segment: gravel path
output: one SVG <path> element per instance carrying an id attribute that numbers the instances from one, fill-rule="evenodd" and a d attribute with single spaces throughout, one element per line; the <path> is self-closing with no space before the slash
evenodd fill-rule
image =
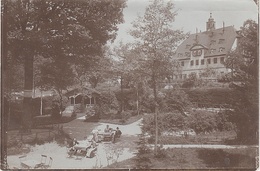
<path id="1" fill-rule="evenodd" d="M 115 144 L 109 143 L 99 143 L 98 147 L 97 154 L 94 158 L 86 158 L 84 157 L 80 159 L 76 159 L 76 157 L 70 158 L 67 157 L 67 149 L 63 145 L 63 147 L 56 143 L 57 142 L 46 143 L 42 145 L 36 145 L 31 147 L 31 151 L 27 154 L 27 160 L 34 159 L 40 161 L 41 159 L 41 155 L 43 154 L 53 158 L 52 169 L 72 169 L 76 168 L 81 169 L 89 168 L 87 169 L 105 167 L 112 163 L 122 161 L 133 157 L 135 150 L 135 140 L 137 140 L 137 134 L 141 134 L 141 130 L 139 125 L 141 121 L 141 119 L 129 125 L 121 125 L 101 123 L 88 123 L 80 122 L 76 126 L 70 123 L 64 125 L 64 131 L 69 130 L 75 136 L 83 135 L 72 131 L 76 130 L 80 130 L 76 127 L 89 127 L 88 131 L 82 129 L 82 131 L 88 132 L 92 129 L 99 129 L 103 130 L 108 124 L 112 128 L 119 127 L 123 134 L 122 134 L 121 138 L 117 140 Z M 18 155 L 12 155 L 7 157 L 8 164 L 11 169 L 15 167 L 20 169 L 20 163 L 19 156 L 24 155 L 22 154 Z M 109 155 L 110 159 L 108 160 Z"/>

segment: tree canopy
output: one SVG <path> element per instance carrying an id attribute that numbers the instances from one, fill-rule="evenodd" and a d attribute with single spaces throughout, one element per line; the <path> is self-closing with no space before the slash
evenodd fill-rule
<path id="1" fill-rule="evenodd" d="M 58 91 L 65 89 L 73 83 L 74 72 L 71 66 L 80 65 L 87 69 L 98 64 L 104 53 L 103 48 L 106 43 L 115 39 L 118 28 L 117 25 L 123 22 L 123 9 L 126 5 L 125 0 L 94 0 L 84 1 L 78 0 L 72 1 L 62 0 L 54 1 L 50 0 L 46 1 L 36 0 L 14 0 L 10 1 L 5 1 L 2 5 L 2 16 L 4 44 L 4 62 L 3 60 L 5 78 L 12 76 L 8 70 L 13 67 L 10 61 L 15 60 L 20 62 L 24 68 L 24 73 L 23 77 L 25 90 L 31 90 L 33 85 L 33 64 L 35 56 L 39 56 L 50 59 L 38 67 L 41 71 L 38 73 L 41 75 L 38 79 L 39 86 L 46 85 Z M 29 113 L 30 102 L 28 99 L 24 101 L 24 113 Z M 29 120 L 30 117 L 24 120 Z"/>
<path id="2" fill-rule="evenodd" d="M 255 21 L 251 20 L 244 21 L 244 23 L 239 32 L 238 48 L 230 53 L 228 58 L 226 62 L 226 66 L 232 69 L 234 73 L 232 79 L 236 80 L 238 77 L 239 83 L 235 81 L 233 86 L 239 95 L 240 93 L 243 98 L 239 99 L 237 103 L 233 106 L 235 110 L 233 114 L 232 121 L 236 123 L 237 129 L 237 135 L 239 139 L 245 142 L 253 141 L 257 140 L 256 135 L 258 128 L 258 107 L 259 103 L 258 96 L 258 64 L 259 60 L 258 57 L 259 53 L 258 48 L 258 25 Z"/>

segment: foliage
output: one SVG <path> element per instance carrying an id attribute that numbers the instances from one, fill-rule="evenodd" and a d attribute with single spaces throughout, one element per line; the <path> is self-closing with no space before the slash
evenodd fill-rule
<path id="1" fill-rule="evenodd" d="M 189 110 L 190 102 L 188 96 L 184 91 L 177 88 L 175 89 L 170 89 L 162 90 L 161 92 L 164 94 L 163 97 L 159 97 L 160 101 L 159 105 L 162 112 L 168 112 L 177 111 L 175 110 L 182 112 L 182 113 Z"/>
<path id="2" fill-rule="evenodd" d="M 218 114 L 217 112 L 216 119 L 217 130 L 222 131 L 224 131 L 235 130 L 235 126 L 232 122 L 232 115 L 230 114 L 231 112 L 230 110 L 226 110 L 224 111 L 220 111 Z"/>
<path id="3" fill-rule="evenodd" d="M 119 1 L 117 0 L 97 0 L 83 1 L 79 0 L 75 1 L 40 1 L 15 0 L 11 1 L 5 1 L 2 5 L 3 13 L 2 13 L 4 29 L 3 30 L 4 40 L 3 44 L 8 48 L 4 48 L 4 59 L 3 66 L 13 67 L 9 61 L 15 60 L 19 60 L 24 63 L 24 90 L 31 90 L 33 85 L 33 65 L 34 57 L 39 56 L 50 59 L 47 64 L 41 65 L 40 80 L 39 87 L 47 85 L 56 90 L 60 97 L 60 108 L 62 108 L 62 90 L 66 90 L 73 83 L 72 81 L 74 74 L 72 71 L 72 66 L 81 65 L 88 67 L 98 62 L 97 57 L 103 55 L 103 47 L 108 41 L 112 41 L 116 38 L 117 24 L 123 23 L 123 9 L 126 5 L 124 0 Z M 31 111 L 29 111 L 29 107 L 25 107 L 23 118 L 25 130 L 30 125 Z M 12 75 L 6 71 L 6 79 L 9 77 L 16 77 L 18 75 Z M 26 97 L 23 104 L 29 106 L 29 101 Z M 5 71 L 7 67 L 4 67 Z"/>
<path id="4" fill-rule="evenodd" d="M 207 104 L 211 107 L 215 107 L 212 105 L 219 104 L 227 104 L 232 105 L 230 104 L 235 104 L 239 101 L 238 100 L 242 98 L 241 94 L 238 94 L 235 90 L 228 88 L 209 88 L 205 89 L 201 88 L 198 88 L 194 89 L 184 90 L 188 96 L 188 99 L 193 103 Z"/>
<path id="5" fill-rule="evenodd" d="M 147 169 L 151 167 L 151 162 L 150 157 L 151 157 L 150 155 L 151 151 L 147 145 L 148 143 L 147 144 L 147 139 L 144 134 L 144 133 L 137 135 L 139 136 L 139 140 L 136 142 L 137 146 L 137 151 L 135 161 L 137 169 Z"/>
<path id="6" fill-rule="evenodd" d="M 177 13 L 173 11 L 174 5 L 171 1 L 165 3 L 161 0 L 155 0 L 147 7 L 143 17 L 139 16 L 139 17 L 133 24 L 134 29 L 129 32 L 136 40 L 135 47 L 139 52 L 139 58 L 138 60 L 140 64 L 139 72 L 143 73 L 147 76 L 149 76 L 152 82 L 152 89 L 153 87 L 155 101 L 157 102 L 157 83 L 159 79 L 163 79 L 173 74 L 178 66 L 178 62 L 174 62 L 170 58 L 173 54 L 175 49 L 179 42 L 185 38 L 185 34 L 180 30 L 173 30 L 171 27 Z"/>
<path id="7" fill-rule="evenodd" d="M 225 131 L 234 130 L 234 126 L 231 121 L 231 115 L 227 113 L 229 112 L 224 111 L 217 113 L 215 113 L 207 111 L 193 111 L 188 119 L 187 123 L 188 127 L 194 130 L 197 134 L 204 133 L 208 133 L 214 131 Z"/>
<path id="8" fill-rule="evenodd" d="M 197 134 L 202 133 L 210 132 L 214 130 L 217 128 L 215 115 L 217 114 L 211 112 L 205 111 L 194 111 L 189 118 L 189 127 L 193 129 Z"/>
<path id="9" fill-rule="evenodd" d="M 258 55 L 259 57 L 258 44 L 258 24 L 252 20 L 248 20 L 244 22 L 239 33 L 240 38 L 238 48 L 230 53 L 228 58 L 225 63 L 226 67 L 232 69 L 232 80 L 239 80 L 239 83 L 235 82 L 232 85 L 238 95 L 244 98 L 239 99 L 237 103 L 233 105 L 235 112 L 236 116 L 233 121 L 237 127 L 237 133 L 238 139 L 245 143 L 253 142 L 257 143 L 258 139 L 256 136 L 258 128 L 258 117 L 259 119 L 258 110 L 259 106 L 258 91 L 258 66 L 259 62 Z"/>
<path id="10" fill-rule="evenodd" d="M 107 118 L 106 114 L 107 116 L 108 114 L 110 118 L 111 114 L 114 115 L 117 113 L 113 111 L 118 111 L 118 102 L 116 98 L 115 93 L 111 91 L 102 91 L 100 95 L 97 98 L 97 104 L 95 109 L 96 111 L 96 115 L 101 118 Z"/>
<path id="11" fill-rule="evenodd" d="M 205 79 L 198 78 L 197 74 L 196 73 L 193 73 L 189 74 L 187 79 L 184 79 L 186 80 L 182 83 L 182 87 L 185 88 L 201 87 L 206 85 L 208 83 L 205 80 Z M 209 72 L 206 74 L 211 74 L 210 71 L 211 73 L 210 69 L 209 71 L 206 70 L 205 72 Z M 208 77 L 208 75 L 201 73 L 205 76 Z"/>
<path id="12" fill-rule="evenodd" d="M 175 111 L 174 113 L 160 113 L 158 116 L 158 130 L 159 136 L 162 132 L 169 131 L 173 131 L 180 130 L 186 128 L 186 123 L 185 119 L 186 117 L 179 112 Z M 149 134 L 150 135 L 155 135 L 155 127 L 154 116 L 152 115 L 148 115 L 144 117 L 144 119 L 143 124 L 144 122 L 143 128 L 144 132 Z"/>

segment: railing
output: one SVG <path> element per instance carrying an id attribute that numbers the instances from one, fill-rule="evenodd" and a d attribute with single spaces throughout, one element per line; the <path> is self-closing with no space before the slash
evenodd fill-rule
<path id="1" fill-rule="evenodd" d="M 208 110 L 212 109 L 213 111 L 213 109 L 218 111 L 225 110 L 233 110 L 231 105 L 227 104 L 220 104 L 204 103 L 199 103 L 195 102 L 193 103 L 192 103 L 194 108 L 197 109 L 204 109 Z"/>

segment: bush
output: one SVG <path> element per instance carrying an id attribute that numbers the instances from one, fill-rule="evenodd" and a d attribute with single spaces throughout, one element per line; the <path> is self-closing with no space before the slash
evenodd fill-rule
<path id="1" fill-rule="evenodd" d="M 115 96 L 115 93 L 114 93 L 110 91 L 103 91 L 97 99 L 97 105 L 95 105 L 95 111 L 96 115 L 100 118 L 104 118 L 104 119 L 109 118 L 112 116 L 110 115 L 115 115 L 118 113 L 114 111 L 117 111 L 119 107 L 118 102 Z"/>
<path id="2" fill-rule="evenodd" d="M 210 132 L 216 129 L 217 128 L 216 123 L 215 113 L 213 113 L 206 111 L 196 111 L 192 112 L 190 117 L 189 120 L 189 127 L 195 131 L 197 135 L 198 134 L 203 133 Z"/>
<path id="3" fill-rule="evenodd" d="M 157 155 L 154 157 L 158 158 L 163 159 L 167 157 L 167 150 L 169 149 L 163 149 L 163 146 L 161 145 L 157 147 Z"/>
<path id="4" fill-rule="evenodd" d="M 177 113 L 159 113 L 158 118 L 158 134 L 160 135 L 162 132 L 167 131 L 173 131 L 186 128 L 185 116 L 184 116 L 179 112 L 175 112 Z M 144 125 L 143 126 L 143 130 L 147 133 L 151 135 L 155 135 L 155 129 L 154 114 L 150 114 L 150 115 L 145 116 L 143 120 Z"/>
<path id="5" fill-rule="evenodd" d="M 185 91 L 186 93 L 191 102 L 197 103 L 212 104 L 235 104 L 239 99 L 243 98 L 238 93 L 231 89 L 225 88 L 218 88 L 202 89 L 196 88 L 198 89 L 186 90 Z"/>
<path id="6" fill-rule="evenodd" d="M 164 94 L 164 97 L 160 97 L 159 100 L 160 98 L 159 108 L 160 106 L 161 111 L 166 112 L 178 111 L 183 112 L 189 108 L 191 104 L 187 94 L 182 90 L 176 89 L 172 89 L 168 90 L 162 90 L 164 91 L 160 92 Z"/>

